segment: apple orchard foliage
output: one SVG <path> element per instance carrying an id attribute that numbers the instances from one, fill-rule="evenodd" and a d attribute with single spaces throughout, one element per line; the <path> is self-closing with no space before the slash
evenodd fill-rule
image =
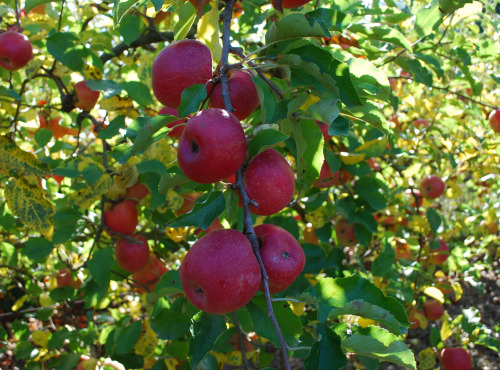
<path id="1" fill-rule="evenodd" d="M 243 355 L 258 368 L 283 366 L 279 337 L 267 313 L 271 305 L 286 346 L 287 357 L 301 361 L 306 369 L 340 369 L 349 362 L 376 369 L 383 360 L 413 369 L 454 366 L 443 347 L 464 347 L 460 354 L 466 366 L 468 353 L 479 347 L 499 351 L 498 329 L 485 326 L 476 307 L 463 307 L 462 314 L 451 316 L 446 309 L 461 302 L 464 284 L 480 284 L 481 270 L 498 269 L 499 247 L 498 221 L 500 205 L 500 140 L 497 114 L 489 114 L 500 106 L 497 14 L 493 2 L 446 0 L 365 4 L 359 1 L 283 1 L 284 13 L 277 12 L 281 1 L 238 0 L 230 25 L 231 39 L 230 68 L 250 71 L 259 99 L 259 107 L 241 122 L 247 141 L 246 159 L 255 185 L 250 198 L 265 200 L 274 178 L 251 170 L 252 159 L 266 152 L 276 153 L 292 167 L 295 184 L 291 203 L 286 197 L 284 209 L 251 216 L 251 223 L 281 226 L 299 242 L 306 258 L 303 270 L 287 289 L 271 294 L 272 304 L 261 291 L 233 314 L 215 315 L 198 310 L 185 296 L 178 271 L 190 246 L 217 228 L 248 231 L 233 176 L 215 183 L 192 182 L 182 171 L 178 161 L 179 135 L 170 129 L 209 105 L 205 78 L 184 90 L 177 109 L 164 110 L 153 93 L 153 64 L 160 51 L 175 40 L 196 39 L 209 48 L 213 57 L 212 69 L 226 74 L 227 66 L 215 67 L 224 55 L 221 37 L 225 35 L 219 16 L 225 3 L 171 0 L 96 2 L 81 1 L 7 0 L 0 5 L 1 31 L 19 31 L 17 22 L 33 46 L 33 56 L 27 65 L 11 72 L 0 67 L 0 318 L 0 367 L 74 369 L 82 357 L 91 366 L 120 363 L 126 368 L 183 369 L 217 369 L 221 364 L 241 366 Z M 136 242 L 137 234 L 146 239 L 151 251 L 145 268 L 131 274 L 115 258 L 116 245 Z M 420 181 L 430 175 L 438 176 L 445 184 L 444 194 L 426 197 Z M 184 66 L 187 73 L 198 66 L 195 55 Z M 428 341 L 417 348 L 410 345 L 416 337 Z M 485 365 L 482 358 L 472 357 L 473 366 Z M 132 207 L 132 214 L 115 211 Z M 215 84 L 212 93 L 223 90 Z"/>

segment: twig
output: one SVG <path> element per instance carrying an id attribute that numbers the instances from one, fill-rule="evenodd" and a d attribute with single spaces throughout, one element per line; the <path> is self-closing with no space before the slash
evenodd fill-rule
<path id="1" fill-rule="evenodd" d="M 19 7 L 18 0 L 15 0 L 15 7 L 16 23 L 18 30 L 19 33 L 22 33 L 22 28 L 20 23 L 19 12 Z"/>
<path id="2" fill-rule="evenodd" d="M 244 339 L 242 330 L 238 319 L 235 310 L 232 314 L 234 323 L 237 329 L 238 338 L 240 347 L 240 349 L 242 356 L 242 365 L 243 369 L 247 369 L 249 368 L 247 359 L 246 358 L 246 353 L 244 345 Z"/>

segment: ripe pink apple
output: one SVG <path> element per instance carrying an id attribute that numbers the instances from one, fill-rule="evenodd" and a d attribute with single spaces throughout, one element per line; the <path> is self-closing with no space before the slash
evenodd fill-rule
<path id="1" fill-rule="evenodd" d="M 329 142 L 332 139 L 333 135 L 329 135 L 328 133 L 329 129 L 329 125 L 326 123 L 321 121 L 315 120 L 314 120 L 315 122 L 319 127 L 323 135 L 324 139 L 325 142 Z"/>
<path id="2" fill-rule="evenodd" d="M 153 64 L 152 75 L 152 85 L 153 91 L 156 97 L 163 105 L 176 108 L 180 105 L 182 92 L 186 88 L 196 84 L 204 84 L 212 78 L 212 54 L 209 48 L 201 42 L 191 39 L 186 39 L 180 41 L 174 42 L 163 49 L 156 57 Z"/>
<path id="3" fill-rule="evenodd" d="M 117 204 L 110 210 L 104 212 L 104 222 L 107 227 L 113 231 L 124 234 L 129 235 L 133 234 L 137 226 L 138 222 L 138 214 L 135 202 L 129 199 L 127 199 L 122 202 Z"/>
<path id="4" fill-rule="evenodd" d="M 194 181 L 201 183 L 212 183 L 217 182 L 235 173 L 244 162 L 246 154 L 246 138 L 242 126 L 236 117 L 222 109 L 211 108 L 199 112 L 188 121 L 180 140 L 177 154 L 179 166 L 187 177 Z"/>
<path id="5" fill-rule="evenodd" d="M 415 127 L 419 129 L 425 128 L 429 126 L 429 124 L 427 120 L 425 119 L 418 119 L 413 122 Z"/>
<path id="6" fill-rule="evenodd" d="M 342 181 L 345 183 L 349 182 L 352 178 L 352 176 L 347 170 L 343 169 L 338 170 L 334 173 L 332 173 L 331 169 L 327 161 L 325 160 L 321 168 L 319 178 L 312 184 L 319 188 L 327 188 L 333 186 L 338 186 L 342 185 Z"/>
<path id="7" fill-rule="evenodd" d="M 470 355 L 466 349 L 459 347 L 445 347 L 441 352 L 440 356 L 442 365 L 444 370 L 470 370 L 472 367 L 472 363 Z"/>
<path id="8" fill-rule="evenodd" d="M 247 72 L 239 70 L 230 71 L 228 84 L 229 94 L 231 104 L 234 109 L 233 114 L 241 121 L 247 118 L 259 105 L 259 97 L 254 83 L 251 74 Z M 207 86 L 207 94 L 210 94 L 209 102 L 211 107 L 224 109 L 225 105 L 222 96 L 222 86 L 220 83 L 214 86 L 210 82 Z"/>
<path id="9" fill-rule="evenodd" d="M 271 215 L 280 211 L 288 205 L 292 199 L 295 191 L 295 181 L 294 174 L 292 169 L 284 157 L 274 149 L 270 148 L 260 153 L 251 160 L 244 174 L 243 179 L 249 199 L 257 201 L 258 208 L 250 204 L 250 210 L 253 214 L 260 215 Z M 241 198 L 238 205 L 242 206 Z"/>
<path id="10" fill-rule="evenodd" d="M 150 254 L 148 262 L 144 268 L 136 272 L 132 275 L 132 279 L 136 282 L 146 287 L 147 287 L 147 291 L 144 287 L 140 286 L 136 288 L 138 292 L 142 293 L 147 292 L 153 292 L 157 283 L 160 279 L 163 274 L 168 271 L 168 269 L 163 262 L 158 259 L 154 254 Z"/>
<path id="11" fill-rule="evenodd" d="M 86 81 L 81 81 L 75 84 L 74 89 L 76 96 L 75 107 L 87 111 L 93 109 L 96 104 L 98 99 L 100 95 L 100 91 L 95 91 L 91 89 L 87 86 Z"/>
<path id="12" fill-rule="evenodd" d="M 131 272 L 136 272 L 144 268 L 149 261 L 150 253 L 149 246 L 146 238 L 140 235 L 131 235 L 138 242 L 134 243 L 124 239 L 120 239 L 117 243 L 115 250 L 115 257 L 119 266 L 126 271 Z"/>
<path id="13" fill-rule="evenodd" d="M 290 9 L 299 7 L 313 0 L 283 0 L 282 3 L 283 10 L 284 9 Z M 275 9 L 277 9 L 277 2 L 276 0 L 272 0 L 272 3 Z"/>
<path id="14" fill-rule="evenodd" d="M 149 190 L 146 185 L 143 184 L 139 182 L 137 182 L 137 183 L 130 187 L 126 189 L 126 193 L 125 197 L 132 200 L 136 203 L 137 203 L 145 197 L 150 193 Z"/>
<path id="15" fill-rule="evenodd" d="M 436 321 L 440 319 L 444 313 L 444 308 L 439 301 L 438 301 L 434 299 L 429 299 L 424 302 L 423 306 L 426 318 L 430 321 Z"/>
<path id="16" fill-rule="evenodd" d="M 176 138 L 180 138 L 184 130 L 185 125 L 181 125 L 186 123 L 187 119 L 183 118 L 178 120 L 177 120 L 166 125 L 168 126 L 166 127 L 173 128 L 167 135 L 168 136 Z M 173 116 L 178 117 L 178 114 L 177 109 L 169 107 L 164 107 L 162 108 L 161 108 L 158 114 L 168 114 Z"/>
<path id="17" fill-rule="evenodd" d="M 444 192 L 445 188 L 445 184 L 439 176 L 433 175 L 428 175 L 423 178 L 420 183 L 419 189 L 423 197 L 430 199 L 434 199 L 440 197 Z"/>
<path id="18" fill-rule="evenodd" d="M 0 66 L 10 71 L 13 71 L 23 67 L 31 60 L 33 54 L 32 45 L 28 38 L 23 34 L 13 31 L 7 31 L 0 34 Z"/>
<path id="19" fill-rule="evenodd" d="M 180 276 L 182 285 L 187 297 L 192 304 L 203 311 L 214 314 L 223 314 L 237 310 L 249 302 L 257 292 L 261 283 L 261 274 L 260 267 L 254 255 L 251 245 L 246 236 L 236 230 L 230 229 L 217 230 L 205 235 L 194 244 L 185 256 L 180 268 Z"/>
<path id="20" fill-rule="evenodd" d="M 449 255 L 449 248 L 446 242 L 441 239 L 439 239 L 440 246 L 438 249 L 432 250 L 430 252 L 429 263 L 435 265 L 439 265 L 445 262 L 447 259 Z"/>
<path id="21" fill-rule="evenodd" d="M 339 219 L 335 225 L 335 229 L 338 242 L 340 246 L 350 246 L 354 245 L 358 242 L 354 234 L 354 224 L 349 222 L 345 219 Z"/>
<path id="22" fill-rule="evenodd" d="M 297 277 L 303 270 L 305 263 L 305 255 L 301 247 L 294 237 L 289 232 L 278 226 L 267 224 L 262 224 L 253 228 L 260 243 L 260 251 L 263 263 L 269 278 L 268 280 L 269 288 L 271 294 L 279 292 L 287 288 Z M 259 289 L 263 291 L 263 283 Z"/>
<path id="23" fill-rule="evenodd" d="M 495 109 L 497 110 L 492 111 L 489 116 L 489 122 L 491 127 L 495 132 L 499 132 L 500 134 L 500 109 Z"/>

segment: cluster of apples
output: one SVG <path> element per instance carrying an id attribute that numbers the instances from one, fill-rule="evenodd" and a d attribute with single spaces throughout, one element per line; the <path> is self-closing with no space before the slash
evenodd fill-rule
<path id="1" fill-rule="evenodd" d="M 175 110 L 179 107 L 183 90 L 195 84 L 205 84 L 209 98 L 209 107 L 193 115 L 186 122 L 181 119 L 169 125 L 174 129 L 168 134 L 179 139 L 177 154 L 178 164 L 183 172 L 190 180 L 205 184 L 214 183 L 232 177 L 247 159 L 247 140 L 240 121 L 246 119 L 259 106 L 259 98 L 250 73 L 239 70 L 229 71 L 229 96 L 234 109 L 232 113 L 225 111 L 222 96 L 221 85 L 212 83 L 212 54 L 207 46 L 196 40 L 181 40 L 168 45 L 157 56 L 153 65 L 153 91 L 157 99 L 165 106 L 160 112 L 177 116 Z M 259 289 L 263 289 L 261 270 L 250 243 L 244 234 L 236 230 L 221 229 L 220 221 L 217 226 L 212 228 L 191 247 L 183 260 L 180 270 L 181 282 L 187 297 L 195 306 L 204 311 L 215 314 L 222 314 L 234 311 L 248 303 Z M 271 215 L 280 211 L 290 203 L 295 191 L 295 178 L 291 166 L 277 150 L 270 148 L 258 154 L 249 161 L 243 176 L 244 185 L 248 195 L 259 206 L 251 205 L 249 210 L 256 215 Z M 256 227 L 255 232 L 259 240 L 262 259 L 269 276 L 270 293 L 276 293 L 288 287 L 302 271 L 305 263 L 305 256 L 301 247 L 292 235 L 279 226 L 263 224 Z M 193 205 L 192 197 L 185 195 L 186 211 Z"/>

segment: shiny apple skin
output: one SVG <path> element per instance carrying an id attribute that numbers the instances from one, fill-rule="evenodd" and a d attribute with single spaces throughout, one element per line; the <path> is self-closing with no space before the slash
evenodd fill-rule
<path id="1" fill-rule="evenodd" d="M 111 230 L 122 234 L 129 235 L 133 234 L 137 226 L 138 222 L 138 213 L 135 202 L 129 199 L 127 199 L 122 202 L 117 204 L 110 210 L 104 213 L 104 222 Z"/>
<path id="2" fill-rule="evenodd" d="M 137 287 L 137 291 L 141 293 L 148 292 L 153 292 L 158 282 L 161 278 L 161 276 L 169 270 L 167 266 L 153 254 L 150 254 L 148 262 L 144 268 L 136 272 L 132 275 L 132 279 L 138 283 L 144 286 L 144 287 L 140 286 Z M 144 288 L 147 287 L 147 290 Z"/>
<path id="3" fill-rule="evenodd" d="M 31 60 L 33 53 L 32 44 L 26 36 L 18 32 L 12 31 L 7 31 L 0 34 L 0 66 L 10 71 L 14 71 L 23 67 Z"/>
<path id="4" fill-rule="evenodd" d="M 492 111 L 489 116 L 489 120 L 490 126 L 495 132 L 500 133 L 500 109 L 495 109 L 497 110 Z"/>
<path id="5" fill-rule="evenodd" d="M 138 242 L 133 243 L 125 239 L 120 239 L 117 243 L 115 250 L 115 257 L 119 266 L 126 271 L 131 272 L 136 272 L 144 268 L 147 264 L 149 260 L 150 254 L 149 246 L 146 238 L 140 235 L 133 235 L 132 237 Z"/>
<path id="6" fill-rule="evenodd" d="M 166 135 L 168 136 L 176 138 L 180 138 L 184 130 L 185 125 L 181 126 L 177 125 L 184 124 L 188 121 L 187 120 L 183 118 L 180 119 L 175 121 L 167 124 L 167 127 L 172 128 L 174 128 Z M 173 116 L 178 117 L 178 114 L 177 109 L 169 107 L 162 107 L 158 113 L 159 114 L 168 114 Z M 179 127 L 174 127 L 177 126 Z"/>
<path id="7" fill-rule="evenodd" d="M 100 91 L 94 91 L 88 87 L 86 81 L 81 81 L 76 83 L 74 87 L 76 95 L 76 103 L 75 101 L 74 106 L 85 111 L 88 111 L 94 108 L 98 100 L 100 95 Z"/>
<path id="8" fill-rule="evenodd" d="M 440 355 L 441 359 L 441 363 L 444 370 L 470 370 L 472 367 L 472 363 L 470 355 L 466 349 L 459 347 L 447 347 L 442 350 Z"/>
<path id="9" fill-rule="evenodd" d="M 421 180 L 419 187 L 420 193 L 421 191 L 422 196 L 428 199 L 435 199 L 439 197 L 444 193 L 445 189 L 445 184 L 439 176 L 435 175 L 428 175 Z"/>

